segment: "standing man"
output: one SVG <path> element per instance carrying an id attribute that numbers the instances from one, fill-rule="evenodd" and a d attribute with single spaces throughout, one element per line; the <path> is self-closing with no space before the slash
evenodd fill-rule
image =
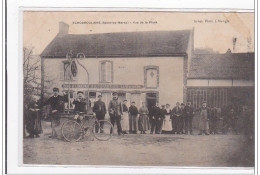
<path id="1" fill-rule="evenodd" d="M 210 117 L 211 117 L 209 121 L 209 128 L 210 134 L 216 134 L 217 132 L 217 125 L 216 127 L 218 116 L 218 112 L 216 107 L 212 108 L 211 109 L 211 113 Z"/>
<path id="2" fill-rule="evenodd" d="M 185 128 L 185 134 L 188 134 L 188 130 L 190 133 L 190 135 L 193 135 L 192 126 L 192 122 L 194 114 L 194 110 L 192 106 L 191 107 L 191 102 L 187 102 L 187 104 L 184 108 L 184 112 Z"/>
<path id="3" fill-rule="evenodd" d="M 181 133 L 180 128 L 180 120 L 182 113 L 181 106 L 180 108 L 180 104 L 181 103 L 177 102 L 175 107 L 173 108 L 172 113 L 172 122 L 173 134 L 179 134 Z"/>
<path id="4" fill-rule="evenodd" d="M 131 106 L 129 108 L 129 132 L 135 134 L 137 134 L 137 127 L 138 129 L 137 123 L 138 119 L 137 121 L 138 111 L 138 110 L 136 106 L 135 107 L 135 103 L 134 100 L 131 104 Z"/>
<path id="5" fill-rule="evenodd" d="M 161 108 L 160 116 L 158 118 L 158 122 L 157 120 L 158 125 L 157 129 L 158 127 L 157 132 L 159 134 L 163 133 L 162 132 L 163 120 L 164 122 L 166 112 L 165 105 L 162 105 Z"/>
<path id="6" fill-rule="evenodd" d="M 205 100 L 202 104 L 202 106 L 199 110 L 199 131 L 200 129 L 199 135 L 202 135 L 204 133 L 205 135 L 209 135 L 209 124 L 210 114 L 210 110 L 207 106 L 207 104 Z"/>
<path id="7" fill-rule="evenodd" d="M 150 115 L 151 128 L 151 132 L 149 133 L 153 134 L 155 130 L 155 133 L 158 133 L 158 121 L 161 115 L 161 110 L 159 106 L 159 102 L 156 102 L 156 105 L 152 107 L 152 109 Z"/>
<path id="8" fill-rule="evenodd" d="M 123 134 L 122 133 L 121 123 L 121 119 L 122 111 L 120 102 L 118 100 L 118 96 L 117 92 L 113 92 L 113 98 L 109 103 L 108 109 L 110 117 L 110 120 L 113 126 L 114 126 L 115 122 L 117 125 L 118 136 L 119 135 Z"/>
<path id="9" fill-rule="evenodd" d="M 67 102 L 68 100 L 67 95 L 61 96 L 59 94 L 59 89 L 55 87 L 54 89 L 53 87 L 53 96 L 48 99 L 44 104 L 44 105 L 48 105 L 49 103 L 51 110 L 51 122 L 52 134 L 48 137 L 52 138 L 56 138 L 57 137 L 57 133 L 55 129 L 60 123 L 60 119 L 58 114 L 62 112 L 64 109 L 64 102 Z"/>
<path id="10" fill-rule="evenodd" d="M 237 120 L 238 118 L 235 110 L 231 105 L 231 107 L 228 111 L 224 119 L 225 125 L 226 123 L 226 127 L 224 129 L 224 133 L 226 134 L 228 132 L 229 128 L 232 128 L 235 133 L 237 133 Z"/>
<path id="11" fill-rule="evenodd" d="M 98 95 L 98 101 L 95 102 L 93 108 L 93 112 L 95 113 L 98 120 L 103 120 L 105 119 L 106 109 L 105 103 L 102 100 L 102 95 Z M 103 130 L 103 126 L 104 122 L 100 122 L 100 126 Z M 98 132 L 97 130 L 96 132 Z M 102 132 L 101 130 L 100 132 Z"/>
<path id="12" fill-rule="evenodd" d="M 182 134 L 186 133 L 184 132 L 185 128 L 185 121 L 184 116 L 185 118 L 184 112 L 185 104 L 183 103 L 181 103 L 181 109 L 182 113 L 181 111 L 182 115 L 180 117 L 180 130 Z"/>

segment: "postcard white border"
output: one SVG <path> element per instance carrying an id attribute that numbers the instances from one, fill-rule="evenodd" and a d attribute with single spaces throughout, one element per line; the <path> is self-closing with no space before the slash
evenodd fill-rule
<path id="1" fill-rule="evenodd" d="M 8 62 L 7 66 L 8 76 L 8 107 L 7 111 L 8 136 L 8 173 L 13 174 L 36 174 L 34 173 L 47 174 L 49 173 L 54 174 L 58 173 L 61 174 L 102 174 L 107 173 L 118 174 L 168 174 L 172 173 L 185 174 L 235 174 L 250 174 L 254 173 L 254 170 L 250 168 L 224 168 L 176 167 L 172 168 L 168 167 L 119 167 L 115 166 L 111 167 L 103 166 L 94 166 L 98 168 L 91 166 L 20 166 L 22 161 L 20 158 L 18 161 L 18 151 L 21 157 L 22 145 L 22 131 L 21 125 L 22 119 L 22 104 L 21 106 L 23 92 L 21 87 L 22 83 L 22 69 L 21 67 L 22 61 L 17 58 L 21 58 L 22 44 L 22 10 L 59 11 L 135 11 L 185 11 L 189 12 L 194 11 L 213 12 L 250 12 L 254 11 L 254 1 L 242 0 L 225 0 L 213 1 L 205 0 L 169 1 L 157 1 L 153 0 L 149 1 L 107 1 L 103 0 L 98 2 L 93 1 L 79 0 L 77 2 L 69 0 L 59 1 L 45 0 L 43 5 L 42 1 L 36 0 L 23 0 L 19 1 L 12 0 L 8 0 L 7 4 L 8 8 L 7 13 L 8 18 L 7 23 L 8 28 L 7 31 L 7 48 Z M 257 49 L 255 49 L 255 55 L 257 55 Z M 83 7 L 90 7 L 88 8 L 81 8 Z M 81 7 L 76 9 L 75 7 Z"/>

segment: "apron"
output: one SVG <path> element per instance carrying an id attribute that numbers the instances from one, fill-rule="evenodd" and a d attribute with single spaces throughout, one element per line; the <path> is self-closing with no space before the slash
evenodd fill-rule
<path id="1" fill-rule="evenodd" d="M 123 131 L 128 131 L 129 129 L 129 117 L 128 112 L 123 112 L 122 118 L 121 121 L 121 126 Z"/>

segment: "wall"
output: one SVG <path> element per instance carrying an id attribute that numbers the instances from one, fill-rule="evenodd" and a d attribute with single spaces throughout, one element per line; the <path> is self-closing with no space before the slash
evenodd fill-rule
<path id="1" fill-rule="evenodd" d="M 160 104 L 164 104 L 169 103 L 173 105 L 178 101 L 182 102 L 183 98 L 183 57 L 146 57 L 142 58 L 91 58 L 87 59 L 79 60 L 87 69 L 90 75 L 90 84 L 99 84 L 99 77 L 100 61 L 108 60 L 113 61 L 113 73 L 114 75 L 112 84 L 133 85 L 144 85 L 144 66 L 159 66 L 159 87 L 156 89 L 148 89 L 144 88 L 138 89 L 112 89 L 112 90 L 135 91 L 139 91 L 143 92 L 150 91 L 159 91 L 159 100 Z M 51 92 L 53 86 L 62 89 L 62 84 L 68 84 L 69 82 L 64 81 L 60 80 L 60 66 L 62 61 L 67 59 L 55 59 L 44 59 L 45 71 L 45 75 L 53 80 L 52 87 L 49 88 Z M 86 84 L 87 80 L 86 74 L 84 70 L 77 64 L 78 70 L 78 74 L 76 80 L 69 83 L 76 84 Z M 83 88 L 78 88 L 74 91 L 83 90 L 87 90 Z M 104 91 L 106 90 L 111 91 L 111 89 L 94 89 Z"/>
<path id="2" fill-rule="evenodd" d="M 240 80 L 222 79 L 213 79 L 215 80 L 209 79 L 189 79 L 187 82 L 187 86 L 192 87 L 211 87 L 230 87 L 234 86 L 237 87 L 244 86 L 253 87 L 254 85 L 254 81 L 252 80 Z"/>

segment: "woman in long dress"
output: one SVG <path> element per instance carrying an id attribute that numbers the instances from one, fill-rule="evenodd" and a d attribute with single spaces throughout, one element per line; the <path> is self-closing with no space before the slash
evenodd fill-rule
<path id="1" fill-rule="evenodd" d="M 124 100 L 123 104 L 122 105 L 122 112 L 123 116 L 122 114 L 121 124 L 122 130 L 124 134 L 128 134 L 129 128 L 129 119 L 128 108 L 126 104 L 127 104 L 127 100 Z"/>
<path id="2" fill-rule="evenodd" d="M 209 125 L 210 111 L 208 107 L 207 108 L 207 104 L 208 103 L 204 102 L 203 101 L 202 106 L 199 110 L 199 131 L 200 129 L 199 135 L 202 135 L 204 133 L 205 135 L 209 135 Z"/>
<path id="3" fill-rule="evenodd" d="M 140 114 L 138 122 L 138 128 L 141 132 L 141 134 L 146 134 L 145 130 L 146 131 L 147 131 L 149 127 L 148 119 L 148 115 L 149 113 L 148 109 L 145 104 L 145 101 L 144 103 L 143 101 L 142 106 L 139 110 L 139 116 Z"/>
<path id="4" fill-rule="evenodd" d="M 163 125 L 162 129 L 163 133 L 167 133 L 172 131 L 172 125 L 171 116 L 171 112 L 170 105 L 168 104 L 166 104 L 166 109 L 164 111 L 164 116 L 165 116 L 163 121 Z"/>
<path id="5" fill-rule="evenodd" d="M 39 115 L 40 108 L 38 104 L 39 103 L 35 101 L 29 104 L 29 110 L 26 122 L 26 128 L 28 132 L 30 135 L 27 137 L 29 138 L 40 137 L 39 134 L 42 133 L 42 129 L 41 122 L 40 113 Z"/>

